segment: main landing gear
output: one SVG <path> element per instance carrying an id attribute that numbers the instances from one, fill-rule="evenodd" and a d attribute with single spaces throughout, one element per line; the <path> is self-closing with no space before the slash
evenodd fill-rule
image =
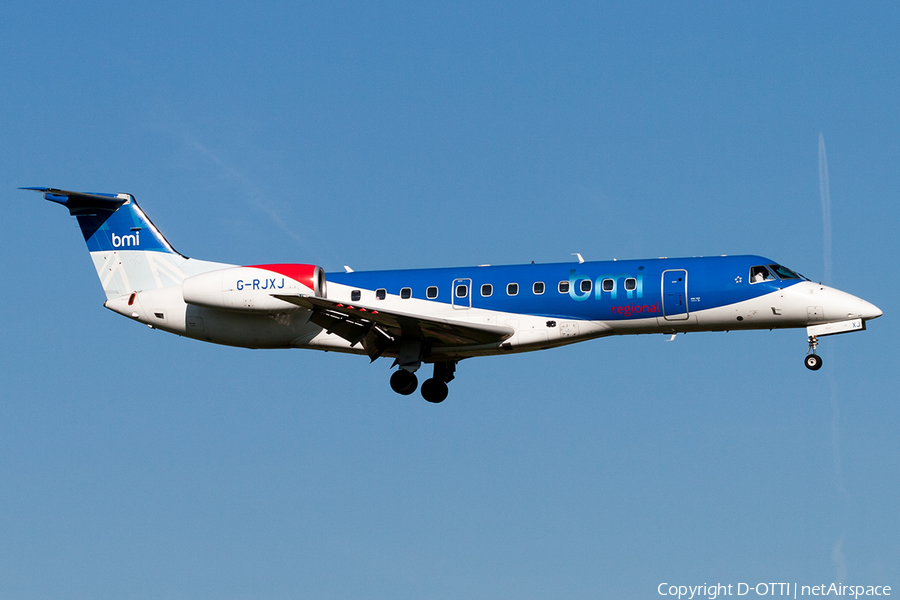
<path id="1" fill-rule="evenodd" d="M 399 370 L 393 373 L 390 379 L 391 388 L 397 393 L 403 395 L 410 395 L 415 391 L 418 385 L 418 381 L 416 375 L 413 373 L 400 368 Z"/>
<path id="2" fill-rule="evenodd" d="M 818 345 L 817 336 L 813 335 L 808 337 L 809 345 L 808 351 L 804 361 L 805 366 L 809 369 L 813 371 L 819 370 L 821 368 L 823 363 L 822 358 L 815 353 Z"/>
<path id="3" fill-rule="evenodd" d="M 455 378 L 456 362 L 434 362 L 434 372 L 433 377 L 426 380 L 421 387 L 421 394 L 426 401 L 433 403 L 439 403 L 445 400 L 448 395 L 448 388 L 447 384 Z M 415 391 L 418 383 L 415 373 L 401 368 L 392 374 L 390 381 L 391 388 L 397 393 L 404 395 L 410 395 Z"/>

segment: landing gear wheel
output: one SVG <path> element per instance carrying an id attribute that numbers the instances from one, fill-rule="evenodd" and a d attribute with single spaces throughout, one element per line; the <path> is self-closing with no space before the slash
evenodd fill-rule
<path id="1" fill-rule="evenodd" d="M 421 387 L 421 394 L 426 401 L 433 403 L 439 403 L 445 400 L 448 395 L 448 387 L 446 383 L 434 378 L 430 378 L 423 383 Z"/>
<path id="2" fill-rule="evenodd" d="M 392 374 L 390 381 L 391 388 L 397 393 L 403 395 L 410 395 L 415 391 L 418 385 L 418 381 L 415 374 L 405 370 L 401 369 Z"/>
<path id="3" fill-rule="evenodd" d="M 810 354 L 805 357 L 805 366 L 809 369 L 814 371 L 819 370 L 822 366 L 822 358 L 815 354 Z"/>

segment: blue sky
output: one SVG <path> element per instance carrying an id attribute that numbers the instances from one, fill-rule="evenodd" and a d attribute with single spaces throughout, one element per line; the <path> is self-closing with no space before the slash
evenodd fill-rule
<path id="1" fill-rule="evenodd" d="M 260 7 L 243 3 L 71 4 L 37 1 L 6 7 L 0 29 L 0 217 L 4 283 L 0 428 L 0 598 L 540 598 L 657 597 L 657 585 L 779 581 L 900 586 L 900 457 L 894 259 L 898 251 L 900 15 L 893 5 L 709 3 L 287 3 Z M 820 347 L 824 369 L 812 374 L 800 364 L 807 348 L 804 331 L 648 336 L 600 340 L 551 351 L 462 362 L 447 401 L 437 407 L 390 391 L 388 362 L 304 351 L 252 351 L 201 344 L 137 326 L 102 308 L 103 295 L 74 219 L 20 185 L 132 193 L 174 246 L 188 256 L 235 263 L 310 262 L 334 270 L 567 261 L 575 251 L 590 259 L 754 253 L 771 257 L 818 281 L 825 278 L 818 135 L 827 146 L 833 229 L 831 284 L 876 303 L 886 313 L 864 333 L 827 338 Z"/>

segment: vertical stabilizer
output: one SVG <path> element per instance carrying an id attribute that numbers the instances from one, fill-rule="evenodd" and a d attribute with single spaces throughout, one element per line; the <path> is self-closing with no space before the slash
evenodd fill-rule
<path id="1" fill-rule="evenodd" d="M 130 194 L 111 194 L 75 192 L 50 188 L 21 188 L 41 192 L 46 199 L 64 205 L 77 219 L 105 293 L 108 299 L 139 291 L 178 285 L 188 276 L 226 266 L 189 259 L 176 251 L 153 224 Z"/>

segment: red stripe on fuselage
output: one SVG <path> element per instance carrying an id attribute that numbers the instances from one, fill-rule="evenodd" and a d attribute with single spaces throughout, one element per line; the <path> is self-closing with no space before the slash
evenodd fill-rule
<path id="1" fill-rule="evenodd" d="M 285 263 L 287 264 L 276 264 L 250 265 L 246 267 L 268 270 L 290 278 L 301 283 L 310 289 L 315 291 L 315 280 L 316 266 L 314 265 Z"/>

